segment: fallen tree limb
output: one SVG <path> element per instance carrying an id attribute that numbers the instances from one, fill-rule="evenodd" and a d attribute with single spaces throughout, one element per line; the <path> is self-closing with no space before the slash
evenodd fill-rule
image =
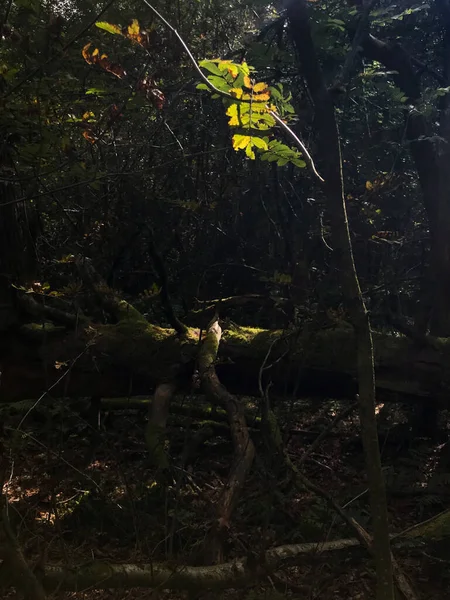
<path id="1" fill-rule="evenodd" d="M 245 482 L 246 477 L 253 463 L 255 452 L 255 448 L 249 434 L 243 407 L 239 399 L 231 394 L 227 390 L 220 382 L 216 374 L 215 365 L 222 333 L 221 328 L 217 319 L 210 324 L 200 350 L 198 362 L 200 379 L 207 396 L 213 403 L 225 407 L 227 414 L 234 447 L 234 458 L 228 480 L 216 505 L 217 520 L 212 529 L 208 546 L 214 560 L 220 563 L 223 559 L 222 552 L 222 538 L 224 533 L 229 526 L 230 519 Z"/>
<path id="2" fill-rule="evenodd" d="M 125 302 L 123 318 L 115 325 L 92 324 L 76 333 L 71 332 L 49 338 L 44 328 L 34 328 L 33 335 L 14 333 L 0 339 L 0 359 L 2 363 L 2 385 L 0 389 L 0 401 L 10 401 L 33 397 L 39 394 L 58 379 L 59 373 L 54 364 L 70 360 L 90 343 L 89 353 L 78 362 L 70 381 L 54 391 L 52 395 L 79 396 L 111 396 L 146 393 L 161 381 L 173 379 L 173 365 L 180 361 L 181 343 L 175 332 L 146 322 L 138 313 L 136 317 Z M 297 381 L 299 394 L 339 397 L 354 397 L 356 390 L 354 378 L 356 360 L 353 331 L 347 327 L 316 329 L 310 325 L 301 331 L 294 342 L 281 341 L 275 345 L 271 355 L 274 362 L 289 348 L 289 353 L 270 370 L 274 394 L 295 388 Z M 421 347 L 405 337 L 374 333 L 378 399 L 384 400 L 445 400 L 446 380 L 450 380 L 450 341 L 439 338 L 439 348 Z M 223 333 L 216 370 L 221 380 L 233 393 L 246 394 L 257 393 L 260 366 L 273 340 L 284 336 L 283 331 L 236 327 Z M 182 347 L 188 367 L 191 354 L 193 367 L 197 351 L 199 330 L 189 329 Z"/>
<path id="3" fill-rule="evenodd" d="M 47 565 L 36 573 L 48 593 L 55 590 L 80 592 L 87 589 L 103 589 L 156 588 L 181 591 L 220 590 L 244 588 L 262 581 L 270 573 L 298 563 L 300 558 L 309 555 L 317 556 L 324 553 L 348 550 L 360 546 L 359 540 L 350 538 L 324 542 L 284 545 L 267 550 L 262 558 L 261 564 L 256 565 L 245 557 L 236 559 L 235 561 L 211 566 L 188 566 L 158 563 L 134 564 L 128 563 L 124 564 L 102 561 L 95 561 L 69 568 L 57 565 Z M 411 539 L 405 534 L 402 539 L 393 537 L 393 544 L 399 551 L 403 548 L 408 552 L 415 547 L 423 547 L 423 541 Z"/>
<path id="4" fill-rule="evenodd" d="M 131 588 L 131 587 L 156 588 L 185 591 L 210 590 L 218 590 L 246 587 L 261 580 L 271 571 L 293 563 L 300 555 L 346 549 L 360 545 L 354 538 L 323 543 L 309 543 L 280 546 L 266 551 L 263 564 L 257 565 L 243 557 L 235 561 L 211 566 L 172 566 L 161 564 L 117 564 L 98 561 L 69 569 L 57 566 L 45 566 L 42 575 L 42 582 L 47 590 L 81 591 L 89 588 L 94 589 Z"/>
<path id="5" fill-rule="evenodd" d="M 80 322 L 74 333 L 58 326 L 50 337 L 48 323 L 38 323 L 4 334 L 0 340 L 0 359 L 2 374 L 0 401 L 11 401 L 38 396 L 59 378 L 57 365 L 69 361 L 89 344 L 89 352 L 77 364 L 72 377 L 61 386 L 53 390 L 53 395 L 102 397 L 146 393 L 163 381 L 178 379 L 182 390 L 189 384 L 198 349 L 199 329 L 189 328 L 181 339 L 174 330 L 151 324 L 129 304 L 116 298 L 108 288 L 101 304 L 118 322 L 110 325 Z M 257 394 L 259 369 L 269 348 L 274 365 L 271 370 L 272 393 L 284 393 L 297 387 L 299 394 L 337 397 L 354 397 L 357 390 L 355 381 L 356 369 L 355 337 L 352 329 L 344 323 L 337 322 L 325 328 L 313 323 L 306 323 L 296 335 L 286 340 L 285 331 L 233 326 L 223 332 L 216 367 L 217 375 L 230 392 L 241 394 Z M 446 381 L 450 381 L 450 340 L 435 337 L 432 344 L 421 344 L 404 336 L 373 332 L 378 399 L 385 401 L 390 399 L 406 401 L 410 399 L 447 401 Z M 98 281 L 92 281 L 97 295 L 104 291 Z M 84 265 L 87 279 L 96 275 L 90 272 L 89 265 Z"/>

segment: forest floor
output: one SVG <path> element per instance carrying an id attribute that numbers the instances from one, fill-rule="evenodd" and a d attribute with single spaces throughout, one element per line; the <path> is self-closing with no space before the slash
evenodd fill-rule
<path id="1" fill-rule="evenodd" d="M 181 564 L 202 564 L 206 534 L 214 517 L 214 504 L 226 479 L 232 456 L 231 442 L 220 434 L 208 440 L 182 468 L 179 460 L 192 423 L 187 416 L 169 429 L 174 467 L 164 480 L 149 464 L 144 438 L 145 413 L 129 410 L 111 412 L 89 422 L 67 403 L 55 401 L 51 407 L 43 403 L 20 425 L 21 435 L 15 435 L 7 458 L 9 466 L 6 488 L 11 508 L 11 517 L 29 563 L 78 564 L 97 558 L 115 562 L 170 561 Z M 263 443 L 256 432 L 257 458 L 228 532 L 227 560 L 284 544 L 323 541 L 353 536 L 322 501 L 307 491 L 301 493 L 282 484 L 282 478 L 269 469 Z M 399 434 L 406 418 L 402 408 L 388 408 L 379 429 L 384 431 L 382 455 L 388 489 L 391 531 L 395 534 L 448 508 L 450 493 L 450 470 L 440 468 L 443 445 L 432 444 L 429 440 L 405 440 Z M 240 600 L 293 598 L 343 600 L 374 597 L 373 566 L 364 549 L 305 556 L 296 567 L 288 568 L 249 590 L 223 592 L 223 598 Z M 370 512 L 362 451 L 358 438 L 358 419 L 356 413 L 339 423 L 302 465 L 303 472 L 317 485 L 325 489 L 349 514 L 370 530 Z M 287 447 L 295 464 L 317 436 L 346 405 L 337 401 L 303 400 L 294 402 L 280 418 L 287 432 Z M 428 551 L 413 555 L 402 553 L 399 560 L 421 598 L 433 600 L 450 597 L 450 561 Z M 171 592 L 132 589 L 60 594 L 60 598 L 97 599 L 182 598 Z M 198 598 L 218 598 L 219 594 L 201 593 Z"/>

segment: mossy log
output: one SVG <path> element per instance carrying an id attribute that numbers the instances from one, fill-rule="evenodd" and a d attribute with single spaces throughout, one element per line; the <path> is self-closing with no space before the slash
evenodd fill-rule
<path id="1" fill-rule="evenodd" d="M 24 328 L 14 334 L 4 335 L 0 341 L 0 359 L 2 374 L 0 401 L 10 401 L 38 396 L 62 379 L 52 390 L 52 395 L 81 396 L 109 396 L 147 393 L 162 382 L 176 380 L 190 389 L 198 349 L 199 329 L 189 328 L 182 339 L 173 330 L 154 326 L 125 308 L 123 318 L 115 325 L 90 325 L 75 332 L 57 331 L 48 336 L 44 325 Z M 352 329 L 345 325 L 316 330 L 311 324 L 299 332 L 286 335 L 285 331 L 240 327 L 224 330 L 216 368 L 221 381 L 234 393 L 258 393 L 258 378 L 261 365 L 270 349 L 269 362 L 274 366 L 265 373 L 274 384 L 273 391 L 285 392 L 295 388 L 301 393 L 338 397 L 353 397 L 357 390 L 355 382 L 356 362 L 354 335 Z M 384 399 L 444 399 L 447 395 L 450 379 L 450 340 L 435 340 L 434 345 L 421 346 L 405 337 L 374 332 L 374 339 L 378 395 Z"/>

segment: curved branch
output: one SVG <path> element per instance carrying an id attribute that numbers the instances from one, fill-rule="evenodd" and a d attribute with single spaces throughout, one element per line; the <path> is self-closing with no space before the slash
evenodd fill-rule
<path id="1" fill-rule="evenodd" d="M 203 387 L 211 400 L 216 404 L 224 406 L 227 412 L 234 449 L 234 461 L 229 476 L 228 481 L 216 506 L 217 521 L 211 532 L 210 539 L 212 550 L 213 558 L 220 562 L 222 558 L 222 546 L 220 539 L 225 531 L 229 526 L 230 519 L 245 482 L 247 474 L 252 466 L 255 454 L 255 448 L 250 436 L 242 404 L 239 399 L 228 392 L 218 379 L 214 365 L 218 352 L 222 331 L 216 318 L 209 327 L 201 348 L 199 358 L 199 372 Z"/>

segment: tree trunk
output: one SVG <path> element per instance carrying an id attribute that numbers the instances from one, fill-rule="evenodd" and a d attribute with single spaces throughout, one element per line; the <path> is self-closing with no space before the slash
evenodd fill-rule
<path id="1" fill-rule="evenodd" d="M 427 213 L 430 230 L 430 259 L 427 279 L 424 283 L 422 303 L 424 314 L 420 314 L 420 327 L 425 330 L 429 325 L 432 335 L 450 336 L 450 173 L 448 166 L 450 159 L 450 109 L 448 93 L 440 101 L 440 115 L 438 132 L 431 121 L 415 108 L 410 109 L 406 117 L 406 131 L 423 194 L 423 202 Z M 365 56 L 383 64 L 387 70 L 394 72 L 393 79 L 408 98 L 408 103 L 414 107 L 420 105 L 421 95 L 420 74 L 415 67 L 409 54 L 397 43 L 386 43 L 368 34 L 362 45 Z M 439 0 L 439 5 L 444 18 L 443 78 L 439 85 L 443 87 L 450 85 L 450 10 L 445 1 Z"/>
<path id="2" fill-rule="evenodd" d="M 361 433 L 364 446 L 372 513 L 375 561 L 377 573 L 377 600 L 394 600 L 393 574 L 389 539 L 388 516 L 384 479 L 381 464 L 375 409 L 375 381 L 373 343 L 368 315 L 363 299 L 355 267 L 346 211 L 339 136 L 333 103 L 324 81 L 312 38 L 307 6 L 305 0 L 291 0 L 288 4 L 288 13 L 293 41 L 298 52 L 304 77 L 314 103 L 319 147 L 324 166 L 323 170 L 325 181 L 324 189 L 332 224 L 333 257 L 340 272 L 341 286 L 347 310 L 354 328 L 357 348 L 357 373 L 360 404 Z"/>

